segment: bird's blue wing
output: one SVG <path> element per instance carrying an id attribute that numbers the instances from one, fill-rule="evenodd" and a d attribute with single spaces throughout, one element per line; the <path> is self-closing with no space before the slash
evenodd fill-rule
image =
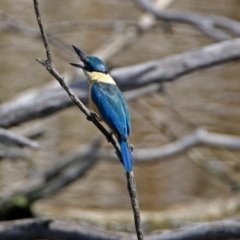
<path id="1" fill-rule="evenodd" d="M 130 120 L 130 116 L 127 104 L 124 97 L 119 89 L 116 85 L 98 82 L 94 82 L 92 86 L 91 92 L 91 96 L 94 103 L 98 109 L 102 116 L 104 120 L 112 129 L 118 133 L 122 140 L 126 140 L 130 133 L 131 129 Z"/>
<path id="2" fill-rule="evenodd" d="M 131 133 L 131 121 L 130 114 L 127 102 L 126 102 L 125 98 L 122 93 L 117 86 L 119 92 L 121 93 L 119 94 L 118 95 L 121 100 L 125 115 L 127 124 L 127 135 L 129 136 Z"/>

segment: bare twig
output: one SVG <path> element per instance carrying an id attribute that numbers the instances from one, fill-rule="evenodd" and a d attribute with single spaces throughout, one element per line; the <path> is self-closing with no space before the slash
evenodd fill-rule
<path id="1" fill-rule="evenodd" d="M 148 0 L 135 0 L 141 8 L 147 11 L 152 13 L 153 15 L 159 19 L 170 22 L 174 22 L 181 23 L 190 24 L 196 27 L 208 36 L 217 41 L 222 41 L 231 39 L 231 36 L 222 31 L 220 28 L 225 29 L 230 31 L 237 36 L 240 36 L 240 23 L 231 19 L 225 17 L 215 16 L 203 16 L 199 14 L 186 12 L 182 13 L 177 12 L 173 11 L 160 11 L 155 8 Z"/>
<path id="2" fill-rule="evenodd" d="M 11 131 L 0 128 L 0 142 L 6 145 L 9 145 L 21 147 L 26 147 L 24 146 L 30 147 L 35 149 L 39 148 L 39 144 L 35 141 L 29 139 L 25 137 L 19 135 Z"/>
<path id="3" fill-rule="evenodd" d="M 162 83 L 179 79 L 183 75 L 205 68 L 209 68 L 214 66 L 232 61 L 237 61 L 240 57 L 240 39 L 232 40 L 210 45 L 197 50 L 171 56 L 161 59 L 132 66 L 114 69 L 110 72 L 116 81 L 120 88 L 124 91 L 131 89 L 137 89 L 144 86 L 152 84 L 157 84 L 152 86 L 146 91 L 142 91 L 133 93 L 137 97 L 151 90 L 153 91 L 159 89 L 158 85 Z M 49 115 L 73 105 L 73 103 L 61 89 L 55 89 L 51 91 L 42 90 L 34 97 L 20 102 L 18 98 L 10 102 L 1 105 L 0 110 L 0 127 L 6 128 L 23 123 L 24 122 Z M 74 84 L 72 87 L 77 96 L 85 103 L 87 102 L 88 86 L 86 82 L 79 82 Z M 128 98 L 132 99 L 132 94 L 128 94 Z"/>
<path id="4" fill-rule="evenodd" d="M 130 195 L 133 212 L 134 213 L 135 227 L 138 239 L 138 240 L 142 240 L 144 239 L 143 230 L 141 224 L 141 220 L 139 206 L 137 193 L 135 179 L 134 172 L 132 171 L 130 172 L 126 172 L 127 182 L 128 190 Z"/>
<path id="5" fill-rule="evenodd" d="M 79 108 L 95 125 L 106 137 L 116 150 L 116 154 L 118 155 L 120 161 L 122 162 L 121 153 L 119 147 L 116 142 L 112 135 L 102 126 L 96 118 L 92 118 L 91 113 L 77 97 L 69 87 L 64 80 L 60 75 L 55 69 L 53 66 L 51 54 L 49 47 L 47 38 L 41 21 L 41 17 L 38 6 L 38 2 L 37 0 L 33 0 L 34 2 L 34 6 L 37 19 L 42 36 L 46 51 L 47 59 L 46 61 L 39 59 L 36 60 L 41 63 L 49 72 L 51 74 L 58 80 L 60 84 L 66 91 L 70 97 L 73 101 Z M 134 216 L 139 216 L 138 218 L 134 217 L 135 221 L 136 229 L 138 240 L 143 240 L 143 235 L 142 228 L 140 220 L 140 212 L 138 207 L 139 206 L 135 204 L 133 208 Z M 133 176 L 132 174 L 131 179 L 132 182 L 128 182 L 129 190 L 129 194 L 131 198 L 132 202 L 138 202 L 137 197 L 136 193 L 135 195 L 136 189 L 135 184 L 132 184 L 135 182 L 134 175 Z M 129 181 L 129 178 L 126 179 Z"/>

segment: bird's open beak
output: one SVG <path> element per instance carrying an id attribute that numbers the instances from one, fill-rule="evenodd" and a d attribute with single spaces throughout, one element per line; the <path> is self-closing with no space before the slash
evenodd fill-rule
<path id="1" fill-rule="evenodd" d="M 80 50 L 76 47 L 72 45 L 73 48 L 77 54 L 80 60 L 84 63 L 86 58 L 86 54 Z M 78 67 L 84 69 L 85 65 L 73 63 L 69 63 L 73 66 Z"/>

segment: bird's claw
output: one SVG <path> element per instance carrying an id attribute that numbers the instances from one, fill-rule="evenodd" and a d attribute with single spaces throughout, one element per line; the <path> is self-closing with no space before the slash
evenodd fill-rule
<path id="1" fill-rule="evenodd" d="M 115 153 L 120 160 L 120 161 L 123 165 L 123 162 L 121 154 L 116 151 L 115 152 Z"/>
<path id="2" fill-rule="evenodd" d="M 109 134 L 106 138 L 108 142 L 108 143 L 112 141 L 112 139 L 113 133 L 111 132 L 109 132 Z"/>
<path id="3" fill-rule="evenodd" d="M 129 148 L 132 153 L 134 149 L 134 145 L 130 144 L 129 143 Z"/>
<path id="4" fill-rule="evenodd" d="M 90 115 L 89 115 L 85 118 L 89 121 L 99 120 L 99 118 L 97 114 L 93 112 L 91 112 Z"/>

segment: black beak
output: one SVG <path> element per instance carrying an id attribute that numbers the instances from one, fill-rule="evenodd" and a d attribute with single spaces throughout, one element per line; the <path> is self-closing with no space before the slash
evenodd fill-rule
<path id="1" fill-rule="evenodd" d="M 73 45 L 72 46 L 73 48 L 79 57 L 82 62 L 84 63 L 86 58 L 86 54 Z M 78 67 L 84 69 L 85 66 L 80 64 L 70 63 L 72 66 Z"/>
<path id="2" fill-rule="evenodd" d="M 84 62 L 86 58 L 86 54 L 73 45 L 72 46 L 73 48 L 79 57 L 82 62 Z"/>

